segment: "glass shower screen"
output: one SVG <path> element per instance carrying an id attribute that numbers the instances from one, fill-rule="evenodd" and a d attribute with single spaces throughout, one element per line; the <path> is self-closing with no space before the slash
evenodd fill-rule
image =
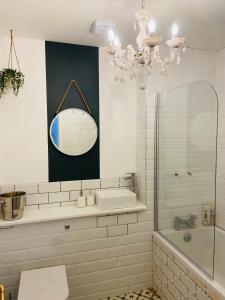
<path id="1" fill-rule="evenodd" d="M 198 81 L 186 85 L 157 95 L 156 140 L 156 162 L 155 175 L 156 181 L 155 185 L 156 225 L 156 229 L 195 263 L 211 276 L 213 276 L 213 262 L 215 234 L 214 229 L 215 225 L 216 173 L 217 133 L 217 117 L 218 103 L 216 94 L 212 86 L 208 83 L 204 81 Z"/>

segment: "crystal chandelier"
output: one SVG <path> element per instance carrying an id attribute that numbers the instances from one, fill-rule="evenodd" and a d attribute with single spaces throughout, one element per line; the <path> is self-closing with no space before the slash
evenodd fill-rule
<path id="1" fill-rule="evenodd" d="M 173 36 L 166 43 L 169 49 L 168 57 L 162 58 L 160 54 L 160 44 L 162 40 L 162 37 L 156 35 L 156 24 L 153 18 L 149 18 L 149 13 L 145 6 L 145 0 L 142 0 L 142 4 L 141 9 L 135 12 L 135 16 L 134 31 L 136 31 L 137 23 L 139 28 L 136 40 L 137 46 L 133 47 L 130 43 L 124 50 L 121 46 L 120 40 L 116 35 L 113 29 L 109 29 L 108 34 L 109 46 L 104 48 L 110 63 L 111 67 L 115 73 L 115 80 L 122 82 L 126 81 L 128 79 L 133 79 L 144 69 L 150 75 L 153 67 L 156 65 L 160 65 L 160 73 L 163 75 L 167 75 L 167 66 L 172 63 L 180 64 L 180 54 L 181 50 L 185 52 L 185 37 L 178 37 L 178 27 L 176 23 L 173 24 L 171 32 Z"/>

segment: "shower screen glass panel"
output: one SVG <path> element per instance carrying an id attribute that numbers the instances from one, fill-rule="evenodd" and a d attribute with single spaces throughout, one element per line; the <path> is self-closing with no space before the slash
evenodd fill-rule
<path id="1" fill-rule="evenodd" d="M 216 94 L 212 86 L 204 81 L 198 81 L 157 95 L 156 144 L 156 203 L 156 229 L 201 268 L 211 276 L 213 276 L 213 264 L 215 232 L 216 166 L 217 140 L 217 115 L 218 103 Z"/>

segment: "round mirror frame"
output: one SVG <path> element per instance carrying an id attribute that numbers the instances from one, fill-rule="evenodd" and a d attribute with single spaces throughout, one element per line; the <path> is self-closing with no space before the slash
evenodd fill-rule
<path id="1" fill-rule="evenodd" d="M 60 152 L 66 155 L 71 156 L 79 156 L 84 154 L 88 152 L 92 149 L 96 142 L 98 137 L 98 129 L 94 119 L 93 118 L 90 114 L 85 111 L 81 109 L 73 108 L 69 108 L 71 109 L 67 109 L 63 110 L 60 112 L 52 119 L 51 124 L 49 129 L 49 133 L 51 141 L 55 148 Z M 93 130 L 95 130 L 96 136 L 96 137 L 93 144 L 84 152 L 76 154 L 70 154 L 62 151 L 55 143 L 52 137 L 52 129 L 54 122 L 58 116 L 62 113 L 64 113 L 69 110 L 74 110 L 82 112 L 84 114 L 92 121 L 93 125 Z"/>

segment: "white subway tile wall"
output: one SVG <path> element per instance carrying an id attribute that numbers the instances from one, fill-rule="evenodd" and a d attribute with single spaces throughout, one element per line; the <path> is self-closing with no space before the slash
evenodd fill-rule
<path id="1" fill-rule="evenodd" d="M 49 203 L 59 202 L 63 202 L 68 201 L 70 200 L 69 193 L 70 192 L 59 192 L 57 193 L 49 193 Z"/>
<path id="2" fill-rule="evenodd" d="M 81 189 L 81 181 L 64 181 L 66 182 L 61 182 L 61 191 L 80 191 Z"/>
<path id="3" fill-rule="evenodd" d="M 117 225 L 119 226 L 114 226 L 108 227 L 108 236 L 112 236 L 111 237 L 115 236 L 119 236 L 127 234 L 128 230 L 127 225 Z"/>
<path id="4" fill-rule="evenodd" d="M 120 182 L 119 178 L 104 178 L 106 179 L 102 179 L 101 182 L 101 188 L 114 188 L 119 187 Z"/>
<path id="5" fill-rule="evenodd" d="M 45 194 L 27 194 L 26 197 L 26 205 L 40 205 L 48 203 L 49 196 L 46 192 Z"/>
<path id="6" fill-rule="evenodd" d="M 7 297 L 10 292 L 15 300 L 17 295 L 20 273 L 23 270 L 61 264 L 66 264 L 70 293 L 70 299 L 97 299 L 147 288 L 152 286 L 152 259 L 151 252 L 152 248 L 151 233 L 147 225 L 143 227 L 141 236 L 138 230 L 128 229 L 129 225 L 137 226 L 138 218 L 138 213 L 131 213 L 118 215 L 86 218 L 75 220 L 45 223 L 27 226 L 20 226 L 2 231 L 0 245 L 0 275 L 1 281 L 6 287 Z M 27 208 L 36 209 L 53 208 L 63 206 L 75 205 L 82 188 L 85 195 L 100 188 L 131 187 L 131 181 L 124 182 L 122 178 L 109 179 L 50 183 L 41 183 L 25 185 L 11 185 L 2 187 L 1 191 L 23 190 L 27 191 Z M 70 224 L 71 230 L 63 229 L 66 224 Z M 146 223 L 141 222 L 142 226 Z M 142 274 L 140 278 L 139 272 Z"/>
<path id="7" fill-rule="evenodd" d="M 13 191 L 14 191 L 15 187 L 13 184 L 9 184 L 11 185 L 2 185 L 0 188 L 1 193 L 7 193 Z"/>
<path id="8" fill-rule="evenodd" d="M 5 230 L 1 230 L 0 253 L 0 264 L 1 262 L 0 274 L 1 282 L 6 285 L 7 296 L 10 291 L 16 300 L 20 274 L 21 271 L 33 268 L 38 268 L 62 264 L 66 264 L 70 295 L 70 299 L 78 300 L 83 299 L 96 299 L 105 298 L 111 295 L 117 295 L 122 287 L 125 293 L 129 291 L 138 290 L 152 286 L 152 243 L 151 232 L 147 226 L 143 227 L 141 233 L 132 231 L 128 232 L 128 226 L 131 225 L 135 226 L 134 219 L 137 223 L 137 214 L 132 213 L 131 219 L 128 214 L 116 216 L 94 217 L 37 224 L 23 225 Z M 65 224 L 70 224 L 70 231 L 64 228 Z M 123 225 L 118 224 L 118 218 L 123 220 Z M 128 223 L 132 220 L 132 224 Z"/>
<path id="9" fill-rule="evenodd" d="M 19 185 L 15 185 L 15 190 L 18 191 L 23 191 L 27 193 L 28 194 L 34 194 L 38 192 L 38 185 L 36 184 L 17 184 Z"/>
<path id="10" fill-rule="evenodd" d="M 87 189 L 96 189 L 100 188 L 100 180 L 96 179 L 97 180 L 83 180 L 82 183 L 82 189 L 86 190 Z"/>
<path id="11" fill-rule="evenodd" d="M 60 182 L 49 182 L 47 183 L 39 183 L 38 186 L 38 192 L 41 193 L 55 192 L 59 192 L 60 190 Z"/>
<path id="12" fill-rule="evenodd" d="M 81 191 L 80 190 L 78 191 L 72 191 L 74 190 L 70 191 L 70 201 L 74 201 L 78 199 L 77 198 L 81 195 Z"/>
<path id="13" fill-rule="evenodd" d="M 117 177 L 119 178 L 112 178 L 91 180 L 75 181 L 62 182 L 42 183 L 23 184 L 7 185 L 0 186 L 0 192 L 2 193 L 16 191 L 25 191 L 27 195 L 26 196 L 26 207 L 29 207 L 31 209 L 35 209 L 55 207 L 76 205 L 77 198 L 83 193 L 84 196 L 90 195 L 95 193 L 97 189 L 120 188 L 132 188 L 132 181 Z"/>
<path id="14" fill-rule="evenodd" d="M 135 213 L 129 213 L 131 214 L 119 215 L 118 218 L 118 224 L 126 224 L 133 223 L 137 223 L 137 214 Z"/>

